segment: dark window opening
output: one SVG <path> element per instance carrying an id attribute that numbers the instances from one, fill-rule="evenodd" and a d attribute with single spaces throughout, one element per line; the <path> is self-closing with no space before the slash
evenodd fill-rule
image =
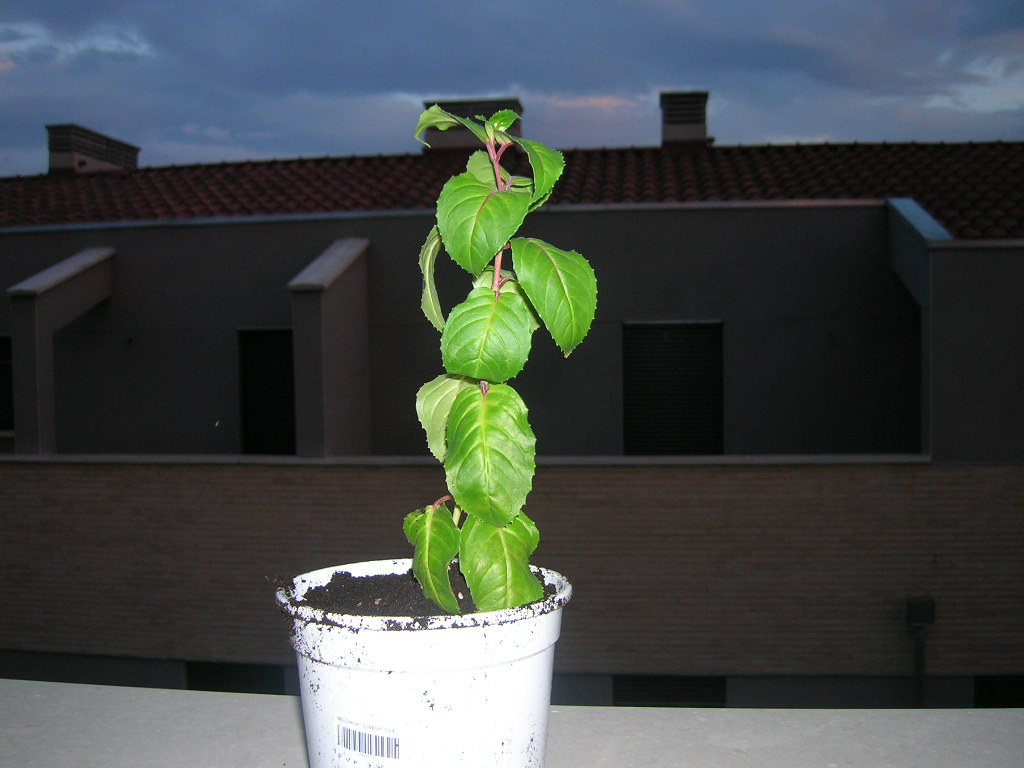
<path id="1" fill-rule="evenodd" d="M 1024 676 L 1016 675 L 1008 675 L 1006 676 L 980 676 L 975 678 L 975 706 L 979 708 L 1017 708 L 1024 707 Z"/>
<path id="2" fill-rule="evenodd" d="M 624 454 L 629 455 L 711 455 L 723 453 L 723 335 L 721 322 L 676 322 L 672 323 L 630 323 L 623 326 L 623 414 Z"/>
<path id="3" fill-rule="evenodd" d="M 0 337 L 0 431 L 12 431 L 14 427 L 12 346 L 12 341 L 10 337 Z"/>
<path id="4" fill-rule="evenodd" d="M 613 679 L 613 706 L 643 706 L 664 707 L 668 706 L 689 707 L 724 707 L 726 703 L 726 678 L 718 676 L 666 676 L 616 675 Z"/>
<path id="5" fill-rule="evenodd" d="M 295 399 L 294 394 L 294 369 L 292 353 L 292 333 L 290 329 L 276 330 L 239 331 L 242 451 L 247 454 L 293 455 L 296 449 Z"/>
<path id="6" fill-rule="evenodd" d="M 286 694 L 285 668 L 279 665 L 235 663 L 185 662 L 186 687 L 191 690 L 268 694 Z"/>

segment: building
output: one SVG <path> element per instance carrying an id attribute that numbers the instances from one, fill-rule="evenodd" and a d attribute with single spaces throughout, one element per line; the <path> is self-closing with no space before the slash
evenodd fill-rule
<path id="1" fill-rule="evenodd" d="M 589 341 L 560 366 L 542 342 L 519 381 L 544 457 L 530 505 L 545 537 L 540 557 L 578 584 L 557 663 L 562 672 L 599 680 L 663 674 L 725 686 L 729 703 L 902 701 L 915 649 L 904 615 L 908 596 L 929 596 L 937 607 L 927 646 L 932 702 L 974 702 L 976 687 L 1024 674 L 1020 617 L 1024 436 L 1021 286 L 1024 282 L 1024 144 L 865 144 L 727 147 L 708 139 L 703 94 L 665 94 L 660 147 L 566 151 L 567 169 L 548 207 L 528 219 L 528 232 L 586 254 L 600 276 L 599 314 Z M 0 280 L 10 299 L 0 319 L 0 353 L 13 361 L 5 414 L 9 452 L 0 463 L 0 483 L 12 490 L 0 508 L 16 557 L 4 560 L 5 576 L 21 586 L 0 600 L 0 649 L 192 662 L 285 663 L 288 654 L 260 579 L 336 562 L 406 554 L 398 522 L 440 483 L 412 410 L 414 391 L 440 369 L 434 331 L 419 313 L 418 254 L 440 185 L 466 161 L 457 133 L 422 154 L 136 168 L 136 148 L 77 127 L 51 126 L 51 173 L 0 180 Z M 41 637 L 42 619 L 65 609 L 74 617 L 66 633 Z M 233 574 L 201 602 L 194 592 L 218 569 Z M 440 278 L 449 307 L 464 284 L 454 268 Z M 44 611 L 40 598 L 58 584 L 67 589 Z M 127 636 L 111 634 L 127 615 L 136 617 Z"/>

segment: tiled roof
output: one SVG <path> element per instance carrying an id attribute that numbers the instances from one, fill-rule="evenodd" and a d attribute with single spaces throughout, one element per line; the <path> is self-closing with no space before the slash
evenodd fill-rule
<path id="1" fill-rule="evenodd" d="M 980 143 L 808 144 L 803 145 L 701 146 L 682 149 L 662 148 L 579 149 L 565 151 L 567 169 L 550 201 L 555 204 L 773 200 L 914 198 L 957 238 L 1024 238 L 1024 142 Z M 141 168 L 131 171 L 68 175 L 57 174 L 0 178 L 0 226 L 18 226 L 348 211 L 399 210 L 432 207 L 442 183 L 464 167 L 466 152 L 432 151 L 418 154 L 321 158 Z M 512 168 L 513 173 L 528 173 L 524 158 L 518 158 L 523 168 Z"/>

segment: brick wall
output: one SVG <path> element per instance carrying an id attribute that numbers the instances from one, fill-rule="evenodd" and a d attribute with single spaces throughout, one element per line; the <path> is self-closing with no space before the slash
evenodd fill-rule
<path id="1" fill-rule="evenodd" d="M 937 675 L 1024 674 L 1024 467 L 1018 465 L 940 466 L 918 461 L 764 461 L 635 463 L 586 459 L 547 462 L 540 467 L 529 507 L 543 534 L 537 561 L 569 575 L 576 593 L 566 612 L 555 666 L 565 672 L 713 675 L 902 675 L 911 669 L 912 647 L 903 612 L 906 595 L 928 593 L 937 601 L 937 621 L 929 633 L 928 672 Z M 443 494 L 441 471 L 429 462 L 394 460 L 336 461 L 193 458 L 123 460 L 65 457 L 0 461 L 0 649 L 119 655 L 147 658 L 270 663 L 291 661 L 284 625 L 273 606 L 273 579 L 336 563 L 408 555 L 400 526 L 403 515 Z"/>

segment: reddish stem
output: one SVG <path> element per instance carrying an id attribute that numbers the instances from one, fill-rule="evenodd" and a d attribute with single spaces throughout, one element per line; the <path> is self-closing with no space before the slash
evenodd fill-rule
<path id="1" fill-rule="evenodd" d="M 497 150 L 493 141 L 487 143 L 487 150 L 493 166 L 495 177 L 496 188 L 503 191 L 510 188 L 511 184 L 511 177 L 507 180 L 502 179 L 501 167 L 500 163 L 503 153 L 513 144 L 509 143 L 501 145 Z"/>
<path id="2" fill-rule="evenodd" d="M 494 273 L 492 281 L 492 288 L 496 294 L 499 293 L 502 284 L 501 275 L 501 271 L 504 248 L 497 253 L 494 262 Z"/>
<path id="3" fill-rule="evenodd" d="M 500 162 L 500 156 L 493 141 L 489 141 L 486 145 L 487 151 L 492 163 L 493 170 L 495 177 L 496 188 L 500 190 L 502 189 L 501 169 Z"/>
<path id="4" fill-rule="evenodd" d="M 502 276 L 502 263 L 504 251 L 511 247 L 509 242 L 503 249 L 496 254 L 494 262 L 494 275 L 492 281 L 492 289 L 496 294 L 500 294 L 500 290 L 503 286 L 510 278 Z"/>
<path id="5" fill-rule="evenodd" d="M 503 183 L 502 183 L 500 175 L 500 164 L 497 170 L 499 174 L 498 179 L 498 183 L 501 188 L 506 190 L 510 188 L 512 183 L 511 176 Z M 509 143 L 501 146 L 497 152 L 496 157 L 496 163 L 500 163 L 503 153 L 513 144 Z"/>

